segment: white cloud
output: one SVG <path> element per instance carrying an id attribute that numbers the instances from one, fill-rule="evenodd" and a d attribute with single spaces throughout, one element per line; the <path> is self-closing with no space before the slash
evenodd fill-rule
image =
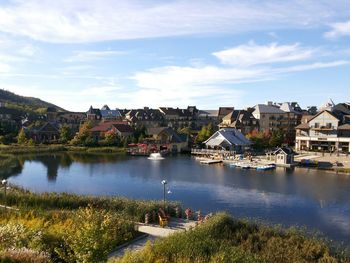
<path id="1" fill-rule="evenodd" d="M 3 63 L 0 62 L 0 73 L 7 73 L 11 71 L 11 66 L 7 64 Z M 1 59 L 1 55 L 0 57 Z"/>
<path id="2" fill-rule="evenodd" d="M 253 65 L 295 61 L 304 60 L 309 58 L 317 51 L 314 49 L 301 47 L 298 43 L 291 45 L 279 45 L 276 43 L 272 43 L 268 45 L 258 45 L 253 42 L 249 42 L 248 44 L 242 45 L 221 51 L 213 53 L 223 64 L 241 66 L 249 66 Z"/>
<path id="3" fill-rule="evenodd" d="M 34 47 L 33 45 L 27 44 L 18 49 L 17 53 L 20 55 L 27 57 L 31 57 L 35 55 L 38 51 L 38 48 Z"/>
<path id="4" fill-rule="evenodd" d="M 94 60 L 99 59 L 107 58 L 111 58 L 113 57 L 127 54 L 127 52 L 125 51 L 117 51 L 113 50 L 101 51 L 89 51 L 85 50 L 87 51 L 75 51 L 73 56 L 70 57 L 64 60 L 67 62 L 77 62 Z"/>
<path id="5" fill-rule="evenodd" d="M 344 36 L 350 36 L 350 19 L 349 21 L 340 23 L 336 23 L 332 24 L 331 25 L 332 30 L 324 34 L 325 37 L 328 38 L 332 39 Z"/>
<path id="6" fill-rule="evenodd" d="M 296 28 L 315 27 L 333 22 L 335 18 L 342 18 L 350 15 L 348 1 L 344 0 L 329 1 L 325 0 L 313 1 L 301 1 L 297 0 L 281 1 L 276 0 L 266 1 L 253 1 L 224 0 L 219 2 L 214 0 L 194 1 L 188 1 L 176 0 L 172 1 L 108 0 L 62 0 L 58 1 L 46 0 L 9 0 L 8 4 L 3 4 L 0 8 L 0 29 L 4 32 L 30 37 L 37 40 L 59 43 L 76 42 L 89 42 L 122 39 L 130 39 L 213 33 L 221 33 L 225 32 L 234 33 L 252 30 L 272 30 L 284 28 Z"/>

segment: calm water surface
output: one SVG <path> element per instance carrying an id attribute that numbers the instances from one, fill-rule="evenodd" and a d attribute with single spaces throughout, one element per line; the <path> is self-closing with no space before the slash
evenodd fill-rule
<path id="1" fill-rule="evenodd" d="M 50 191 L 83 194 L 119 196 L 141 199 L 163 199 L 162 179 L 167 179 L 171 194 L 166 195 L 168 200 L 179 200 L 186 206 L 205 213 L 219 211 L 227 211 L 236 216 L 253 218 L 268 222 L 277 223 L 288 226 L 292 225 L 305 226 L 309 229 L 318 230 L 330 238 L 350 245 L 350 176 L 300 168 L 289 170 L 280 167 L 274 171 L 243 170 L 222 165 L 202 165 L 189 156 L 183 156 L 169 157 L 161 161 L 151 161 L 144 157 L 126 157 L 107 155 L 56 154 L 20 157 L 21 168 L 2 171 L 4 177 L 8 177 L 10 182 L 38 192 Z"/>

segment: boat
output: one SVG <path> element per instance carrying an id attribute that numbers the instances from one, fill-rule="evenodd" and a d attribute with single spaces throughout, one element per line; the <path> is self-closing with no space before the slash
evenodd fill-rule
<path id="1" fill-rule="evenodd" d="M 151 153 L 149 157 L 147 158 L 150 160 L 163 160 L 164 158 L 165 157 L 161 157 L 163 156 L 158 152 L 154 153 Z"/>
<path id="2" fill-rule="evenodd" d="M 262 166 L 257 166 L 256 170 L 264 171 L 267 170 L 271 170 L 275 168 L 275 166 L 273 165 L 260 165 Z"/>

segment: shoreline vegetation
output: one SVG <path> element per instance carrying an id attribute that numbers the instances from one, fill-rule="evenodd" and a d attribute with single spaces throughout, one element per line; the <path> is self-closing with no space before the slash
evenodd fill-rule
<path id="1" fill-rule="evenodd" d="M 80 146 L 75 146 L 58 144 L 56 145 L 38 145 L 34 146 L 24 145 L 0 145 L 0 154 L 24 154 L 47 153 L 66 152 L 89 153 L 107 153 L 122 154 L 126 154 L 127 152 L 126 148 L 119 147 L 113 146 L 98 146 L 94 147 Z"/>
<path id="2" fill-rule="evenodd" d="M 114 146 L 73 146 L 68 144 L 42 145 L 31 146 L 29 145 L 19 145 L 15 144 L 7 145 L 0 145 L 0 168 L 6 169 L 6 163 L 13 165 L 16 161 L 14 159 L 17 154 L 23 155 L 28 154 L 51 154 L 63 152 L 72 153 L 97 154 L 108 154 L 127 155 L 127 148 Z M 314 169 L 326 171 L 331 173 L 335 173 L 350 174 L 350 168 L 344 167 L 306 167 L 309 169 Z"/>
<path id="3" fill-rule="evenodd" d="M 163 201 L 132 200 L 128 198 L 85 196 L 63 193 L 34 193 L 11 185 L 5 200 L 4 192 L 0 190 L 0 197 L 1 203 L 20 210 L 0 209 L 0 262 L 101 262 L 107 260 L 107 255 L 117 247 L 139 236 L 134 227 L 135 222 L 143 222 L 146 214 L 163 207 Z M 128 252 L 121 258 L 109 260 L 112 262 L 243 262 L 350 262 L 348 247 L 337 247 L 325 240 L 316 236 L 310 236 L 295 228 L 284 229 L 277 226 L 267 226 L 247 220 L 237 219 L 227 214 L 217 213 L 194 229 L 157 240 L 153 244 L 149 243 L 139 252 Z M 167 209 L 172 216 L 176 216 L 176 207 L 181 207 L 178 202 L 167 202 Z"/>

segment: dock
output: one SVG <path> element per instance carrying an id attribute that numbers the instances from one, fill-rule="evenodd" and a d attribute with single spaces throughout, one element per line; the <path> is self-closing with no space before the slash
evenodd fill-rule
<path id="1" fill-rule="evenodd" d="M 199 161 L 201 162 L 199 163 L 204 164 L 209 164 L 207 165 L 211 164 L 222 163 L 222 160 L 217 160 L 213 159 L 215 160 L 211 159 L 204 159 Z"/>

